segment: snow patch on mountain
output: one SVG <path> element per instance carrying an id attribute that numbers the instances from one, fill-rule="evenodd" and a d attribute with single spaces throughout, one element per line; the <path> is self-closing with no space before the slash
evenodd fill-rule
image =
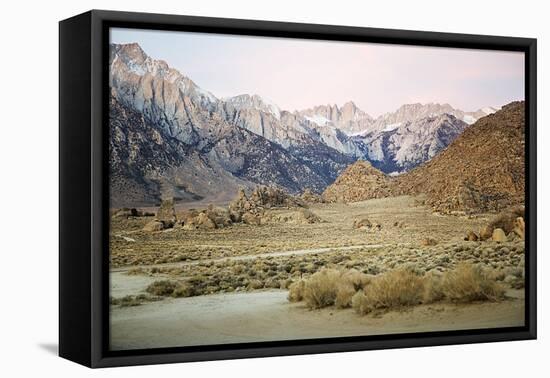
<path id="1" fill-rule="evenodd" d="M 398 123 L 394 123 L 386 125 L 384 129 L 381 130 L 384 132 L 391 131 L 396 129 L 400 127 L 402 124 L 402 122 L 396 122 Z"/>
<path id="2" fill-rule="evenodd" d="M 330 120 L 325 117 L 321 115 L 316 114 L 312 116 L 305 116 L 305 118 L 309 121 L 314 123 L 320 126 L 324 126 L 331 122 L 330 121 Z"/>
<path id="3" fill-rule="evenodd" d="M 466 114 L 466 115 L 463 116 L 462 120 L 468 124 L 470 125 L 476 122 L 477 119 L 471 115 Z"/>

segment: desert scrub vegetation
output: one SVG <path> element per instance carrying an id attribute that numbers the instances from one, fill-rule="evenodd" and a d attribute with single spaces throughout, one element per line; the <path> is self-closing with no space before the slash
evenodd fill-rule
<path id="1" fill-rule="evenodd" d="M 357 290 L 361 290 L 371 280 L 367 275 L 355 270 L 349 270 L 324 268 L 313 274 L 307 279 L 302 279 L 290 285 L 288 297 L 289 301 L 294 302 L 304 301 L 309 308 L 316 309 L 334 305 L 339 308 L 343 308 L 351 306 L 351 299 Z"/>
<path id="2" fill-rule="evenodd" d="M 110 304 L 113 306 L 127 307 L 131 307 L 140 305 L 145 302 L 150 302 L 157 301 L 162 299 L 162 297 L 156 296 L 152 296 L 144 294 L 137 295 L 127 295 L 123 297 L 118 298 L 110 297 Z"/>
<path id="3" fill-rule="evenodd" d="M 452 301 L 460 302 L 483 301 L 496 301 L 504 298 L 505 289 L 494 279 L 494 275 L 490 272 L 477 265 L 467 264 L 463 263 L 458 265 L 455 269 L 448 272 L 441 278 L 441 284 L 437 287 L 441 290 L 444 297 Z"/>
<path id="4" fill-rule="evenodd" d="M 175 282 L 165 296 L 171 296 L 175 285 L 189 284 L 177 291 L 177 296 L 192 296 L 221 293 L 274 289 L 290 289 L 291 285 L 295 284 L 289 292 L 289 301 L 303 300 L 303 283 L 298 283 L 325 269 L 333 269 L 345 272 L 345 279 L 339 279 L 338 295 L 333 304 L 338 307 L 343 308 L 351 306 L 351 297 L 369 281 L 385 273 L 396 270 L 406 270 L 418 276 L 429 276 L 433 279 L 424 278 L 426 289 L 434 301 L 439 301 L 437 286 L 442 284 L 438 278 L 462 263 L 480 264 L 488 268 L 494 275 L 495 280 L 516 289 L 522 289 L 524 282 L 523 272 L 524 260 L 524 249 L 522 243 L 507 243 L 499 244 L 487 242 L 483 245 L 479 243 L 464 242 L 457 244 L 440 245 L 420 250 L 414 246 L 392 246 L 381 248 L 363 248 L 343 253 L 337 250 L 314 254 L 279 256 L 269 256 L 235 260 L 230 259 L 198 261 L 171 265 L 128 268 L 127 275 L 142 275 Z M 312 298 L 313 307 L 318 306 Z M 150 290 L 161 290 L 160 286 Z"/>
<path id="5" fill-rule="evenodd" d="M 470 263 L 461 263 L 455 268 L 443 273 L 437 274 L 431 273 L 423 274 L 409 267 L 394 270 L 375 276 L 367 275 L 356 270 L 334 269 L 323 269 L 307 278 L 293 283 L 289 288 L 288 300 L 294 302 L 304 301 L 307 307 L 315 309 L 331 306 L 339 308 L 353 307 L 356 312 L 362 315 L 375 311 L 396 309 L 423 304 L 445 301 L 453 302 L 496 301 L 504 299 L 505 290 L 496 279 L 493 271 Z"/>
<path id="6" fill-rule="evenodd" d="M 376 310 L 387 309 L 391 309 L 421 304 L 424 293 L 424 278 L 409 270 L 401 269 L 388 272 L 379 276 L 372 280 L 371 284 L 357 294 L 353 296 L 352 301 L 355 309 L 358 313 L 363 314 Z"/>

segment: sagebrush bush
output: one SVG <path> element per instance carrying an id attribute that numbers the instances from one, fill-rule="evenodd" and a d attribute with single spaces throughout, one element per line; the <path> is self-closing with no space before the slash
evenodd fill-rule
<path id="1" fill-rule="evenodd" d="M 464 263 L 458 265 L 455 269 L 447 272 L 443 277 L 441 284 L 441 288 L 446 298 L 452 301 L 461 302 L 481 301 L 485 300 L 494 301 L 504 298 L 505 290 L 496 280 L 492 278 L 490 273 L 481 267 L 482 266 Z"/>
<path id="2" fill-rule="evenodd" d="M 335 269 L 322 269 L 322 270 L 310 276 L 308 280 L 305 283 L 303 298 L 308 307 L 317 309 L 333 305 L 336 303 L 335 302 L 339 284 L 342 278 L 342 272 Z"/>
<path id="3" fill-rule="evenodd" d="M 303 300 L 304 296 L 304 294 L 305 280 L 301 279 L 297 281 L 292 283 L 288 288 L 289 292 L 288 296 L 288 300 L 291 302 L 299 302 Z"/>
<path id="4" fill-rule="evenodd" d="M 374 277 L 368 276 L 353 269 L 349 270 L 324 269 L 308 277 L 290 285 L 288 299 L 293 302 L 304 300 L 308 307 L 315 309 L 331 306 L 342 308 L 352 307 L 358 313 L 363 315 L 376 310 L 386 310 L 415 305 L 431 303 L 447 300 L 457 302 L 467 302 L 485 300 L 498 300 L 504 298 L 504 289 L 496 280 L 495 276 L 492 272 L 471 264 L 462 264 L 445 273 L 429 273 L 422 276 L 416 269 L 400 269 L 387 272 Z"/>
<path id="5" fill-rule="evenodd" d="M 422 303 L 424 292 L 424 279 L 416 274 L 406 270 L 395 270 L 386 273 L 375 278 L 365 291 L 366 309 L 368 312 L 378 309 L 400 308 L 398 307 L 417 305 Z"/>
<path id="6" fill-rule="evenodd" d="M 362 291 L 357 291 L 352 298 L 352 307 L 358 314 L 363 315 L 364 315 L 370 311 L 368 305 L 366 297 L 364 292 Z"/>
<path id="7" fill-rule="evenodd" d="M 172 295 L 177 286 L 176 282 L 168 280 L 161 280 L 151 283 L 146 289 L 146 291 L 151 294 L 159 296 L 168 296 Z"/>
<path id="8" fill-rule="evenodd" d="M 352 306 L 352 298 L 357 291 L 353 285 L 348 282 L 341 282 L 337 287 L 335 302 L 335 306 L 338 308 L 346 308 Z"/>
<path id="9" fill-rule="evenodd" d="M 192 284 L 187 283 L 181 283 L 175 287 L 171 294 L 172 296 L 177 298 L 182 297 L 190 297 L 198 294 L 197 293 Z"/>
<path id="10" fill-rule="evenodd" d="M 352 285 L 356 291 L 362 289 L 371 282 L 371 277 L 366 274 L 362 273 L 355 269 L 346 270 L 342 275 L 343 280 L 347 282 Z"/>
<path id="11" fill-rule="evenodd" d="M 424 276 L 424 286 L 423 303 L 432 303 L 440 301 L 445 299 L 445 294 L 443 290 L 442 281 L 442 276 L 431 273 L 429 273 Z"/>

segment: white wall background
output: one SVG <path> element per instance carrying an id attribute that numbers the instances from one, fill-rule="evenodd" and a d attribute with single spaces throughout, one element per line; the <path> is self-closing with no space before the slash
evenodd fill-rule
<path id="1" fill-rule="evenodd" d="M 89 376 L 120 377 L 178 377 L 217 376 L 221 377 L 346 376 L 380 377 L 399 376 L 445 377 L 490 376 L 499 377 L 542 376 L 549 371 L 548 354 L 550 347 L 549 337 L 547 293 L 550 272 L 546 253 L 550 243 L 545 235 L 550 222 L 546 216 L 550 208 L 546 193 L 549 181 L 545 165 L 550 163 L 550 154 L 546 144 L 550 142 L 547 113 L 549 77 L 550 28 L 548 24 L 548 12 L 543 1 L 484 1 L 400 0 L 357 1 L 345 0 L 321 1 L 276 0 L 268 1 L 220 0 L 171 1 L 159 0 L 107 0 L 59 2 L 14 0 L 2 2 L 0 57 L 0 142 L 1 192 L 0 275 L 2 295 L 0 317 L 0 375 L 7 377 L 53 375 L 72 377 Z M 539 39 L 538 103 L 539 167 L 538 179 L 539 205 L 539 341 L 533 341 L 332 354 L 111 369 L 93 371 L 56 357 L 57 331 L 57 283 L 58 109 L 58 26 L 56 22 L 92 8 L 195 15 L 421 30 L 535 37 Z"/>

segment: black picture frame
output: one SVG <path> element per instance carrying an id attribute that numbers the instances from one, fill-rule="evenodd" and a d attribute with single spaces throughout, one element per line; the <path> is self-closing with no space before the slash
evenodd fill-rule
<path id="1" fill-rule="evenodd" d="M 93 10 L 62 21 L 59 25 L 59 147 L 59 213 L 59 356 L 90 367 L 101 367 L 257 357 L 441 345 L 535 339 L 537 326 L 536 307 L 536 39 L 321 25 L 213 18 Z M 526 148 L 526 222 L 527 226 L 525 263 L 526 267 L 526 325 L 522 327 L 375 336 L 366 336 L 173 348 L 110 352 L 107 347 L 109 314 L 108 255 L 108 149 L 106 128 L 108 124 L 108 31 L 110 27 L 120 27 L 293 38 L 384 43 L 407 45 L 469 48 L 478 49 L 520 51 L 525 53 Z"/>

